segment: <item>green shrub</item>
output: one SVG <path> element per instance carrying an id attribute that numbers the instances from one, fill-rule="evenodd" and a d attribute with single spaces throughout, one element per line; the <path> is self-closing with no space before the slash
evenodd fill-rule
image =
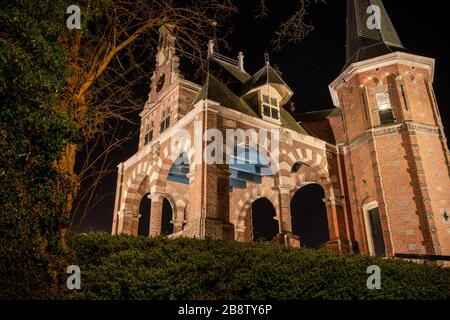
<path id="1" fill-rule="evenodd" d="M 347 299 L 450 299 L 450 270 L 437 267 L 394 260 L 386 260 L 360 255 L 344 255 L 324 250 L 296 249 L 274 244 L 259 243 L 249 244 L 211 240 L 150 238 L 144 237 L 112 236 L 100 232 L 76 236 L 72 241 L 77 248 L 78 261 L 82 274 L 82 290 L 63 290 L 63 298 L 70 299 Z M 382 271 L 382 290 L 369 290 L 366 285 L 367 277 L 366 270 L 369 265 L 379 265 Z"/>

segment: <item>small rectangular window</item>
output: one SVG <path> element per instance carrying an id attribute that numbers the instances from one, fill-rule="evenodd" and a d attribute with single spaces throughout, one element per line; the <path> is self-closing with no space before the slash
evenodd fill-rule
<path id="1" fill-rule="evenodd" d="M 279 113 L 277 109 L 275 108 L 270 109 L 272 110 L 272 118 L 277 119 L 278 121 L 279 117 Z"/>
<path id="2" fill-rule="evenodd" d="M 145 134 L 144 141 L 144 145 L 145 145 L 152 141 L 153 139 L 153 130 L 150 131 Z"/>
<path id="3" fill-rule="evenodd" d="M 273 106 L 277 106 L 277 99 L 275 98 L 271 98 L 271 105 Z"/>
<path id="4" fill-rule="evenodd" d="M 395 122 L 396 119 L 395 118 L 394 113 L 392 109 L 387 109 L 389 110 L 383 110 L 379 112 L 380 119 L 380 123 L 383 124 L 391 123 Z"/>
<path id="5" fill-rule="evenodd" d="M 393 109 L 391 103 L 389 91 L 384 91 L 386 92 L 381 92 L 376 94 L 375 98 L 376 98 L 377 107 L 379 111 L 380 123 L 383 124 L 392 123 L 396 121 Z"/>
<path id="6" fill-rule="evenodd" d="M 270 117 L 271 116 L 270 107 L 267 105 L 263 105 L 263 112 L 264 116 Z"/>
<path id="7" fill-rule="evenodd" d="M 370 224 L 370 230 L 372 238 L 374 250 L 374 254 L 379 257 L 386 257 L 386 252 L 384 238 L 382 225 L 380 215 L 378 208 L 374 208 L 368 212 L 368 216 Z"/>
<path id="8" fill-rule="evenodd" d="M 170 125 L 170 109 L 168 108 L 164 109 L 163 109 L 161 117 L 160 128 L 160 133 L 161 133 L 167 129 Z"/>
<path id="9" fill-rule="evenodd" d="M 369 112 L 369 107 L 366 95 L 365 89 L 363 88 L 361 92 L 361 98 L 363 106 L 364 114 L 366 122 L 366 123 L 370 123 Z"/>
<path id="10" fill-rule="evenodd" d="M 406 96 L 405 90 L 403 85 L 399 86 L 401 87 L 401 90 L 402 96 L 406 110 L 409 110 L 409 108 Z"/>
<path id="11" fill-rule="evenodd" d="M 263 102 L 268 103 L 270 103 L 269 96 L 265 95 L 263 95 Z"/>

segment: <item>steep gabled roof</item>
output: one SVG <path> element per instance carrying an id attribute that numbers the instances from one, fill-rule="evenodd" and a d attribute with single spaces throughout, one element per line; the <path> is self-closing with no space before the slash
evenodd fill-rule
<path id="1" fill-rule="evenodd" d="M 287 86 L 286 84 L 274 69 L 270 66 L 265 66 L 252 76 L 249 80 L 245 82 L 242 90 L 242 94 L 244 94 L 255 88 L 265 85 L 267 83 L 284 85 Z"/>
<path id="2" fill-rule="evenodd" d="M 194 105 L 199 101 L 204 99 L 208 99 L 217 102 L 226 107 L 254 117 L 259 117 L 253 110 L 243 99 L 238 96 L 232 91 L 223 83 L 210 74 L 207 80 L 202 89 L 199 93 L 193 104 Z"/>
<path id="3" fill-rule="evenodd" d="M 215 58 L 214 57 L 210 59 L 219 65 L 234 77 L 242 83 L 244 83 L 250 79 L 251 77 L 247 72 L 243 71 L 241 71 L 238 67 L 231 64 Z"/>
<path id="4" fill-rule="evenodd" d="M 261 118 L 246 101 L 238 96 L 222 82 L 213 76 L 209 74 L 208 79 L 192 104 L 194 105 L 200 101 L 206 99 L 214 101 L 221 104 L 223 106 L 239 112 L 246 115 L 258 118 Z M 309 135 L 308 131 L 299 124 L 296 121 L 285 108 L 280 108 L 280 115 L 281 125 L 287 128 L 306 135 Z"/>

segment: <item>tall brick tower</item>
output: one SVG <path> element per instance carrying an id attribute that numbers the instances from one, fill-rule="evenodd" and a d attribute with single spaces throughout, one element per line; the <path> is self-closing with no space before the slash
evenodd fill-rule
<path id="1" fill-rule="evenodd" d="M 449 152 L 433 88 L 434 59 L 415 55 L 407 51 L 402 44 L 381 0 L 347 0 L 347 61 L 343 71 L 330 86 L 333 102 L 340 110 L 341 120 L 333 125 L 339 150 L 343 155 L 347 179 L 346 200 L 351 212 L 355 239 L 361 251 L 384 257 L 400 253 L 450 255 L 450 205 Z"/>

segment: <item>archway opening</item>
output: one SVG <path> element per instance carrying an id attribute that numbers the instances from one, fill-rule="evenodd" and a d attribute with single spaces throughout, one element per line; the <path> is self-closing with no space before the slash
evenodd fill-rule
<path id="1" fill-rule="evenodd" d="M 145 236 L 149 236 L 150 216 L 151 205 L 151 201 L 148 197 L 148 193 L 142 197 L 140 204 L 139 211 L 139 213 L 140 217 L 138 223 L 138 235 Z"/>
<path id="2" fill-rule="evenodd" d="M 323 201 L 325 194 L 323 188 L 317 184 L 310 184 L 299 189 L 295 194 L 291 201 L 292 231 L 300 237 L 301 246 L 317 249 L 329 241 L 329 235 L 327 213 L 326 207 Z"/>
<path id="3" fill-rule="evenodd" d="M 163 201 L 162 212 L 161 233 L 161 235 L 168 235 L 173 233 L 173 224 L 172 222 L 173 218 L 173 214 L 172 207 L 169 201 L 168 201 L 165 197 Z"/>
<path id="4" fill-rule="evenodd" d="M 279 229 L 277 220 L 275 220 L 276 215 L 276 211 L 274 207 L 270 201 L 266 198 L 260 198 L 252 203 L 252 217 L 253 239 L 255 241 L 270 241 L 279 233 Z"/>

